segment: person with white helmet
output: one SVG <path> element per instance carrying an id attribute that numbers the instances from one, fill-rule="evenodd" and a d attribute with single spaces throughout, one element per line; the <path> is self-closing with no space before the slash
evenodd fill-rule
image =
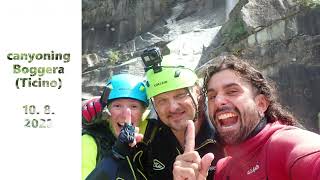
<path id="1" fill-rule="evenodd" d="M 95 175 L 89 175 L 98 165 L 102 159 L 107 160 L 110 171 L 105 173 L 105 177 L 109 179 L 124 178 L 132 178 L 136 176 L 134 172 L 128 171 L 121 171 L 118 169 L 123 169 L 130 168 L 131 161 L 126 157 L 129 155 L 127 144 L 135 145 L 134 127 L 141 125 L 141 121 L 143 114 L 148 106 L 149 102 L 146 95 L 146 89 L 144 84 L 142 78 L 128 74 L 121 74 L 119 75 L 114 75 L 107 83 L 101 98 L 96 98 L 89 101 L 83 105 L 82 116 L 83 131 L 82 140 L 82 179 L 100 179 L 93 176 Z M 108 114 L 107 120 L 103 120 L 102 115 L 102 111 L 105 107 Z"/>

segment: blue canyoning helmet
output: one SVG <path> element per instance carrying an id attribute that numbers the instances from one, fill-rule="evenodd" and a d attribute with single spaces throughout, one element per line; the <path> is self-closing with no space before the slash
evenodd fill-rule
<path id="1" fill-rule="evenodd" d="M 149 103 L 146 92 L 146 88 L 143 79 L 140 77 L 129 74 L 120 74 L 118 75 L 114 75 L 107 83 L 104 90 L 102 97 L 102 101 L 108 103 L 115 99 L 124 98 L 129 98 L 141 101 L 147 107 Z M 107 101 L 103 98 L 106 98 L 107 96 Z"/>

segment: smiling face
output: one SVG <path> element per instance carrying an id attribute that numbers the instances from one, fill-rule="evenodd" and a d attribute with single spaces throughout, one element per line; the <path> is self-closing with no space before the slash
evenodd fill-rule
<path id="1" fill-rule="evenodd" d="M 208 83 L 207 90 L 209 115 L 218 132 L 221 139 L 225 144 L 237 144 L 242 142 L 252 131 L 261 119 L 261 114 L 263 114 L 268 106 L 265 97 L 261 94 L 257 95 L 255 90 L 249 82 L 242 78 L 234 71 L 226 69 L 216 73 L 212 76 Z"/>
<path id="2" fill-rule="evenodd" d="M 118 137 L 120 133 L 120 131 L 123 126 L 125 122 L 126 118 L 127 109 L 130 109 L 131 115 L 131 122 L 134 126 L 138 126 L 145 108 L 140 101 L 132 99 L 120 98 L 122 99 L 116 99 L 111 102 L 108 106 L 108 108 L 111 114 L 110 123 L 112 127 L 116 137 Z"/>
<path id="3" fill-rule="evenodd" d="M 189 94 L 187 90 L 183 88 L 184 89 L 179 89 L 163 93 L 158 95 L 154 97 L 154 102 L 156 110 L 162 122 L 168 126 L 174 131 L 179 132 L 184 132 L 187 125 L 187 120 L 193 120 L 196 112 L 195 107 Z M 196 90 L 192 90 L 195 91 L 192 93 L 196 93 Z M 192 96 L 195 97 L 195 94 Z"/>

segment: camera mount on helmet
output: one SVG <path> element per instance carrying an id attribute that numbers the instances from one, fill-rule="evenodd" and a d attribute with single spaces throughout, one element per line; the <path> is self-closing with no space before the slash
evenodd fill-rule
<path id="1" fill-rule="evenodd" d="M 148 49 L 144 50 L 141 56 L 142 59 L 145 66 L 145 71 L 146 73 L 149 69 L 153 69 L 154 73 L 161 72 L 162 69 L 161 64 L 163 58 L 159 48 L 157 47 L 153 47 L 149 48 L 146 48 Z"/>

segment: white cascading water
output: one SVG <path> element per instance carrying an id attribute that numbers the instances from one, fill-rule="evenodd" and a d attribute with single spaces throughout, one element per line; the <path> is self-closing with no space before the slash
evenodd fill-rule
<path id="1" fill-rule="evenodd" d="M 229 18 L 229 14 L 238 2 L 240 0 L 226 0 L 226 20 L 230 19 Z"/>

